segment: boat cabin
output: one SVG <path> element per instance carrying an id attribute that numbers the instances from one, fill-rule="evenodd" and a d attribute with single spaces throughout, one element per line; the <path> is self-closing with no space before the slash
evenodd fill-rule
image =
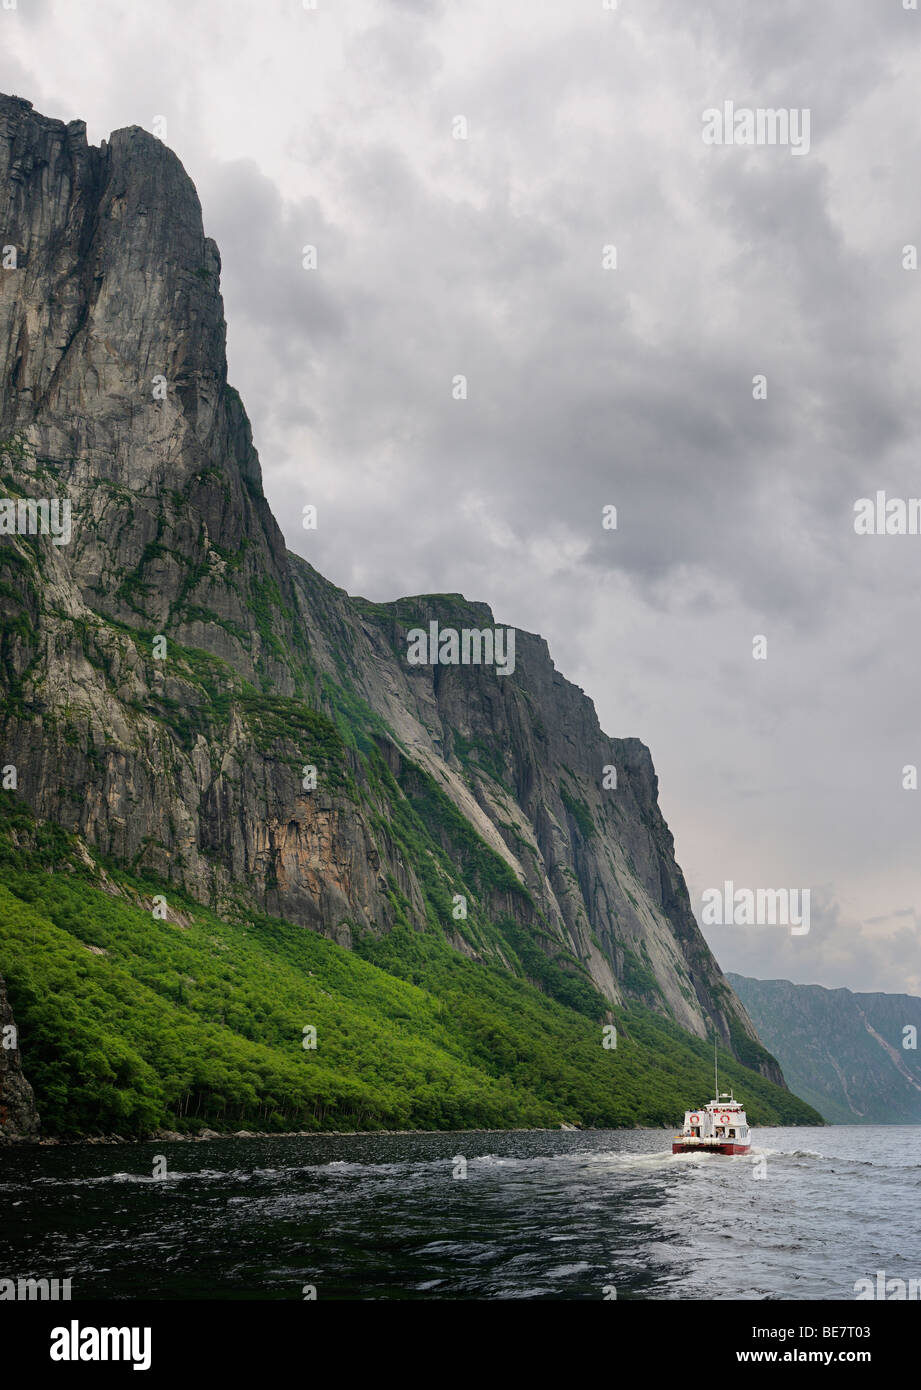
<path id="1" fill-rule="evenodd" d="M 731 1093 L 721 1093 L 704 1107 L 685 1112 L 682 1135 L 688 1138 L 726 1143 L 747 1144 L 751 1136 L 745 1111 Z"/>

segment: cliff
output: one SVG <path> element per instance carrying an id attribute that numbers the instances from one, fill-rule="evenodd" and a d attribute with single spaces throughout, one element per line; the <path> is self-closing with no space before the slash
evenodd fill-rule
<path id="1" fill-rule="evenodd" d="M 219 251 L 204 233 L 198 196 L 174 153 L 138 127 L 117 131 L 98 148 L 88 147 L 84 125 L 45 119 L 19 98 L 0 101 L 1 241 L 15 250 L 15 264 L 0 271 L 0 443 L 4 497 L 69 501 L 72 533 L 66 544 L 44 535 L 0 536 L 3 762 L 15 767 L 15 789 L 37 817 L 74 833 L 96 855 L 163 882 L 224 914 L 258 910 L 314 930 L 347 947 L 386 936 L 397 924 L 438 931 L 467 958 L 498 964 L 569 1004 L 585 990 L 613 1008 L 635 1001 L 701 1039 L 716 1033 L 739 1060 L 782 1085 L 783 1075 L 702 939 L 657 801 L 657 782 L 649 752 L 639 740 L 606 737 L 590 700 L 557 672 L 541 637 L 517 631 L 514 673 L 473 665 L 411 665 L 407 634 L 415 627 L 493 628 L 490 609 L 449 594 L 378 604 L 347 596 L 286 548 L 263 494 L 259 462 L 241 400 L 227 382 Z M 317 787 L 303 785 L 310 766 L 317 768 Z M 603 785 L 609 767 L 616 768 L 616 789 Z"/>
<path id="2" fill-rule="evenodd" d="M 795 1092 L 819 1111 L 828 1122 L 844 1124 L 921 1124 L 921 1061 L 917 1044 L 921 1029 L 921 999 L 911 995 L 853 992 L 845 988 L 831 990 L 817 985 L 797 985 L 785 980 L 761 981 L 732 974 L 728 977 L 750 1012 L 765 1043 L 779 1059 L 786 1077 Z"/>

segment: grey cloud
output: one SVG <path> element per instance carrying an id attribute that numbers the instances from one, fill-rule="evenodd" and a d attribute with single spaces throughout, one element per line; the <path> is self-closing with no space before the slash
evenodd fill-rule
<path id="1" fill-rule="evenodd" d="M 813 898 L 811 932 L 794 938 L 789 929 L 778 926 L 751 927 L 745 926 L 707 927 L 702 930 L 725 970 L 760 978 L 784 978 L 800 984 L 822 984 L 830 988 L 847 987 L 864 991 L 921 993 L 921 925 L 915 917 L 913 925 L 885 935 L 866 931 L 871 921 L 864 924 L 846 920 L 837 901 L 820 895 Z"/>

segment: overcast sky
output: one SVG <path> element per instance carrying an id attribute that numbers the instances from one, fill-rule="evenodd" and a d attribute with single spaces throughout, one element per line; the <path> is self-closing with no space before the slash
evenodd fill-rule
<path id="1" fill-rule="evenodd" d="M 852 508 L 860 496 L 921 497 L 921 272 L 903 269 L 903 246 L 921 243 L 921 15 L 895 0 L 630 0 L 488 0 L 422 4 L 422 0 L 249 0 L 19 0 L 16 11 L 0 9 L 0 88 L 63 120 L 85 118 L 93 144 L 126 124 L 161 130 L 198 186 L 207 231 L 221 246 L 230 372 L 252 420 L 269 499 L 290 546 L 348 591 L 381 601 L 423 591 L 458 592 L 489 603 L 497 619 L 545 635 L 558 668 L 592 697 L 606 732 L 647 742 L 696 912 L 709 887 L 810 888 L 812 929 L 705 927 L 722 967 L 765 978 L 921 994 L 921 792 L 902 789 L 902 766 L 921 763 L 921 536 L 856 536 Z M 810 111 L 809 149 L 704 143 L 703 111 L 724 104 Z M 304 503 L 319 507 L 318 531 L 301 529 Z M 604 505 L 617 506 L 617 530 L 601 528 Z M 754 636 L 767 637 L 767 660 L 752 659 Z M 302 268 L 305 245 L 317 246 L 317 270 Z M 617 269 L 603 269 L 603 246 L 616 246 Z M 467 400 L 452 395 L 456 375 L 467 376 Z M 757 374 L 767 377 L 767 399 L 753 398 Z"/>

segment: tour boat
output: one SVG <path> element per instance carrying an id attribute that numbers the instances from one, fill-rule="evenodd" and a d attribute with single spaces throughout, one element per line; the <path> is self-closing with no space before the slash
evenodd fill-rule
<path id="1" fill-rule="evenodd" d="M 744 1109 L 734 1099 L 733 1092 L 719 1092 L 715 1061 L 715 1099 L 699 1109 L 686 1111 L 682 1132 L 674 1136 L 672 1154 L 694 1152 L 715 1153 L 725 1155 L 737 1155 L 750 1153 L 750 1131 Z"/>

